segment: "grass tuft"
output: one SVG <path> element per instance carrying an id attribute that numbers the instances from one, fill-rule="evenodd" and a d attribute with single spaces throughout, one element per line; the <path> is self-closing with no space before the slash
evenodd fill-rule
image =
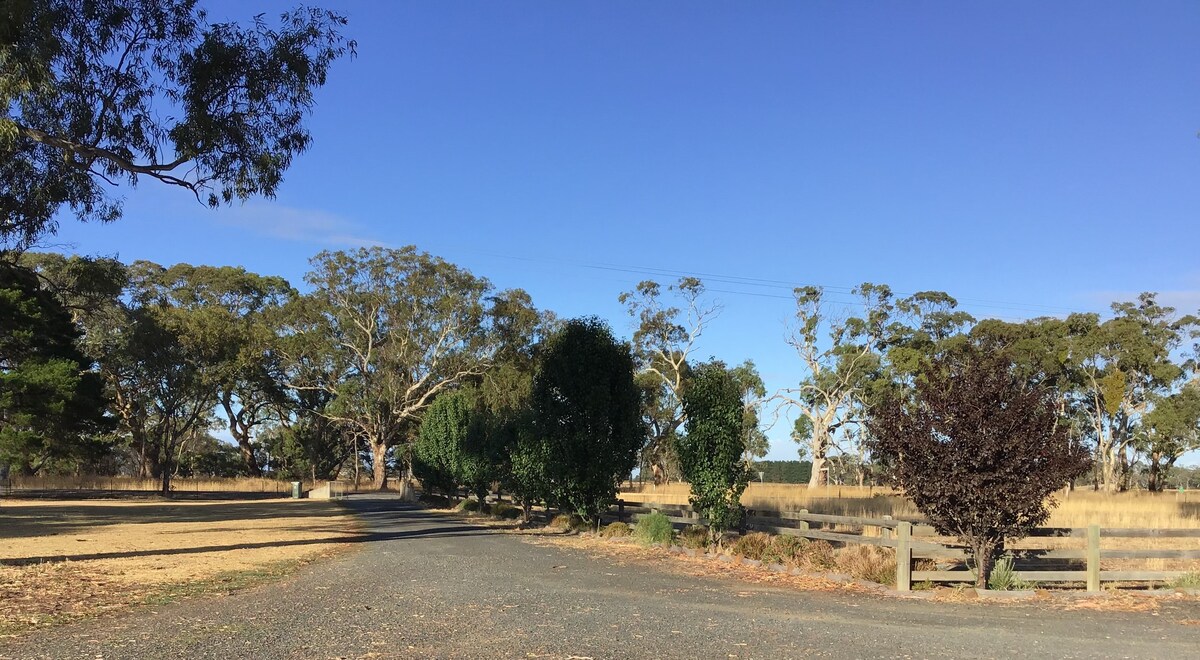
<path id="1" fill-rule="evenodd" d="M 834 556 L 834 564 L 837 569 L 856 578 L 883 584 L 892 584 L 895 580 L 896 563 L 892 552 L 875 546 L 865 545 L 853 545 L 839 549 Z"/>
<path id="2" fill-rule="evenodd" d="M 633 535 L 639 542 L 645 545 L 664 544 L 669 544 L 674 540 L 675 532 L 670 520 L 662 513 L 655 512 L 639 518 L 634 529 Z"/>
<path id="3" fill-rule="evenodd" d="M 624 522 L 617 521 L 611 523 L 603 528 L 599 535 L 604 538 L 623 538 L 631 536 L 633 532 L 632 528 Z"/>

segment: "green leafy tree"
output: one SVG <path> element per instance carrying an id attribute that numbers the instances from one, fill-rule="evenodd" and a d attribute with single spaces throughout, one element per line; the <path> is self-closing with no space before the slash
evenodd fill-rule
<path id="1" fill-rule="evenodd" d="M 977 587 L 985 587 L 995 559 L 1006 539 L 1019 539 L 1048 518 L 1051 493 L 1090 468 L 1089 449 L 1072 440 L 1059 421 L 1054 394 L 1041 387 L 1032 387 L 1009 358 L 980 346 L 933 359 L 923 370 L 910 397 L 896 391 L 875 406 L 869 423 L 872 451 L 883 463 L 887 480 L 905 493 L 941 534 L 958 537 L 972 549 L 977 571 Z"/>
<path id="2" fill-rule="evenodd" d="M 73 470 L 96 460 L 107 448 L 99 436 L 108 429 L 101 380 L 91 368 L 91 362 L 77 347 L 78 329 L 68 312 L 32 271 L 0 258 L 0 461 L 25 474 L 52 471 Z"/>
<path id="3" fill-rule="evenodd" d="M 1147 461 L 1148 473 L 1148 489 L 1152 491 L 1162 491 L 1166 477 L 1177 460 L 1188 452 L 1200 449 L 1200 382 L 1192 381 L 1178 391 L 1156 400 L 1153 408 L 1144 418 L 1142 431 L 1136 442 Z"/>
<path id="4" fill-rule="evenodd" d="M 750 478 L 749 466 L 745 460 L 743 387 L 734 375 L 723 363 L 715 361 L 698 366 L 683 393 L 683 404 L 687 418 L 686 433 L 676 440 L 676 447 L 685 476 L 691 485 L 690 503 L 709 521 L 710 543 L 716 543 L 726 531 L 737 526 L 741 520 L 743 512 L 740 500 Z"/>
<path id="5" fill-rule="evenodd" d="M 531 399 L 531 427 L 525 454 L 540 462 L 538 469 L 544 479 L 545 493 L 551 504 L 594 521 L 614 500 L 620 481 L 628 477 L 637 463 L 637 454 L 645 436 L 638 389 L 634 381 L 634 362 L 628 345 L 616 340 L 607 325 L 594 317 L 567 321 L 562 329 L 549 339 L 539 362 Z"/>
<path id="6" fill-rule="evenodd" d="M 1123 490 L 1129 487 L 1143 416 L 1150 411 L 1155 400 L 1169 393 L 1186 375 L 1184 367 L 1173 360 L 1172 355 L 1199 325 L 1195 316 L 1177 317 L 1174 309 L 1160 305 L 1154 293 L 1142 293 L 1137 302 L 1113 303 L 1114 317 L 1102 323 L 1095 322 L 1075 339 L 1072 347 L 1080 364 L 1082 408 L 1090 425 L 1095 448 L 1099 487 L 1109 490 Z"/>
<path id="7" fill-rule="evenodd" d="M 333 61 L 355 49 L 340 33 L 347 20 L 339 13 L 306 7 L 283 13 L 274 27 L 261 14 L 250 24 L 210 23 L 196 0 L 15 0 L 0 7 L 0 102 L 7 110 L 0 123 L 0 242 L 22 247 L 55 230 L 55 215 L 65 206 L 80 220 L 113 221 L 121 215 L 121 202 L 110 197 L 105 188 L 123 181 L 132 186 L 147 178 L 186 189 L 210 207 L 259 195 L 272 197 L 295 156 L 308 148 L 312 139 L 304 123 Z"/>
<path id="8" fill-rule="evenodd" d="M 442 393 L 431 405 L 424 416 L 417 439 L 413 446 L 413 471 L 422 481 L 451 495 L 460 485 L 466 487 L 483 505 L 492 484 L 500 479 L 502 444 L 492 417 L 484 406 L 479 392 L 474 386 Z"/>
<path id="9" fill-rule="evenodd" d="M 229 432 L 238 447 L 247 473 L 253 476 L 261 476 L 263 472 L 256 456 L 254 443 L 256 430 L 274 418 L 283 393 L 272 344 L 276 334 L 269 321 L 280 307 L 296 294 L 287 281 L 279 277 L 258 275 L 239 267 L 219 267 L 178 264 L 163 271 L 154 281 L 156 294 L 187 313 L 193 333 L 207 337 L 212 350 L 208 371 L 218 390 L 218 402 Z"/>

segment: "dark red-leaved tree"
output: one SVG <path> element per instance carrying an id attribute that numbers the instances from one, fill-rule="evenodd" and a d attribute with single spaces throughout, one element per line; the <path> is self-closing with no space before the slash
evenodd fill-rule
<path id="1" fill-rule="evenodd" d="M 1090 468 L 1089 450 L 1071 440 L 1055 409 L 1053 394 L 1016 373 L 1012 362 L 999 354 L 976 347 L 966 347 L 959 352 L 933 360 L 923 372 L 911 394 L 894 394 L 876 407 L 868 423 L 873 455 L 886 466 L 885 471 L 890 483 L 903 491 L 941 534 L 957 537 L 972 549 L 977 567 L 976 586 L 985 587 L 997 554 L 1002 551 L 1005 538 L 1021 538 L 1048 518 L 1054 491 Z"/>

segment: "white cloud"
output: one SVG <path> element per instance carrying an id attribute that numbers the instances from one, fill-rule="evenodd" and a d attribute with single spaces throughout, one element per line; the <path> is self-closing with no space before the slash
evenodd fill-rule
<path id="1" fill-rule="evenodd" d="M 356 223 L 338 215 L 315 209 L 303 209 L 262 202 L 253 202 L 221 211 L 219 217 L 222 224 L 245 229 L 261 235 L 287 240 L 310 243 L 331 247 L 355 247 L 386 246 L 384 242 L 358 233 L 360 228 Z"/>

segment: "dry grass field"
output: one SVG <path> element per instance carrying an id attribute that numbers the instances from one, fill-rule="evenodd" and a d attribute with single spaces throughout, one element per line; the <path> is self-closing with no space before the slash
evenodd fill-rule
<path id="1" fill-rule="evenodd" d="M 1046 526 L 1055 527 L 1083 527 L 1096 523 L 1103 528 L 1156 528 L 1161 529 L 1200 528 L 1200 491 L 1160 493 L 1139 492 L 1111 493 L 1077 490 L 1069 493 L 1061 492 L 1055 496 L 1057 503 Z M 909 500 L 886 488 L 862 488 L 851 486 L 834 486 L 810 491 L 805 485 L 751 483 L 743 495 L 742 502 L 747 508 L 784 511 L 806 509 L 811 513 L 878 518 L 886 514 L 903 520 L 920 521 L 921 515 Z M 662 486 L 627 484 L 619 495 L 628 502 L 653 502 L 663 504 L 687 504 L 690 486 L 685 483 L 675 483 Z M 1200 538 L 1120 538 L 1110 537 L 1101 539 L 1101 548 L 1119 550 L 1183 550 L 1200 548 Z M 1200 570 L 1200 561 L 1172 559 L 1105 559 L 1101 566 L 1106 570 Z M 1081 538 L 1039 538 L 1019 541 L 1011 548 L 1084 549 L 1085 541 Z M 952 539 L 933 539 L 948 542 Z"/>
<path id="2" fill-rule="evenodd" d="M 123 607 L 201 593 L 224 592 L 279 575 L 317 557 L 342 549 L 358 530 L 355 520 L 334 502 L 277 500 L 203 502 L 123 501 L 5 501 L 0 504 L 0 635 Z"/>
<path id="3" fill-rule="evenodd" d="M 1056 497 L 1058 501 L 1046 526 L 1057 527 L 1084 527 L 1090 524 L 1113 527 L 1200 528 L 1200 491 L 1161 493 L 1138 492 L 1110 493 L 1076 490 L 1069 493 L 1060 492 Z M 909 500 L 889 489 L 848 486 L 835 486 L 811 490 L 805 485 L 751 483 L 743 495 L 742 502 L 747 508 L 785 511 L 803 509 L 822 514 L 869 517 L 889 515 L 899 519 L 916 521 L 922 517 Z M 627 484 L 619 496 L 629 502 L 654 502 L 662 504 L 687 504 L 690 486 L 684 482 L 658 486 Z"/>

